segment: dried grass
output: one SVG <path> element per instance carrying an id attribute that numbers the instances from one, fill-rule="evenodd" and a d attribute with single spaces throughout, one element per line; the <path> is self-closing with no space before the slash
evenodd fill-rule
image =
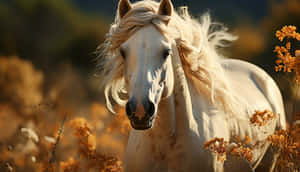
<path id="1" fill-rule="evenodd" d="M 117 172 L 122 171 L 122 162 L 117 159 L 117 158 L 105 155 L 98 152 L 97 153 L 96 146 L 96 136 L 93 134 L 91 126 L 89 125 L 85 119 L 81 118 L 77 118 L 71 121 L 71 125 L 74 129 L 74 136 L 76 137 L 78 144 L 78 149 L 80 156 L 85 160 L 84 164 L 85 163 L 84 167 L 88 169 L 96 169 L 101 171 L 102 172 Z"/>
<path id="2" fill-rule="evenodd" d="M 123 152 L 128 135 L 123 127 L 118 125 L 124 118 L 118 115 L 114 117 L 107 111 L 105 105 L 84 99 L 84 95 L 85 89 L 82 85 L 82 80 L 78 74 L 70 66 L 66 68 L 67 72 L 62 72 L 63 74 L 52 79 L 46 78 L 47 86 L 43 86 L 44 80 L 44 74 L 38 70 L 29 62 L 17 57 L 0 57 L 0 126 L 6 129 L 0 131 L 0 171 L 15 171 L 22 172 L 33 171 L 42 172 L 49 171 L 53 172 L 62 171 L 77 171 L 82 172 L 88 169 L 105 172 L 118 171 L 122 171 L 122 165 L 121 160 Z M 75 128 L 72 128 L 71 122 L 66 122 L 63 133 L 59 123 L 67 112 L 69 119 L 78 119 L 77 116 L 82 116 L 82 123 L 73 123 Z M 103 140 L 113 145 L 117 145 L 120 149 L 98 149 L 104 144 Z M 77 86 L 70 89 L 69 86 L 76 84 Z M 96 138 L 95 131 L 101 134 Z M 112 132 L 107 132 L 108 125 Z M 112 138 L 103 137 L 109 134 Z M 77 100 L 72 102 L 67 101 L 70 99 Z"/>
<path id="3" fill-rule="evenodd" d="M 291 72 L 295 72 L 295 79 L 298 84 L 299 84 L 300 80 L 300 57 L 298 56 L 299 57 L 296 56 L 297 52 L 293 53 L 291 51 L 291 43 L 288 39 L 295 39 L 300 42 L 300 34 L 296 32 L 296 27 L 294 26 L 284 26 L 281 30 L 277 31 L 275 35 L 281 42 L 285 40 L 287 41 L 285 45 L 286 46 L 276 46 L 274 50 L 275 53 L 277 53 L 277 57 L 275 69 L 276 71 Z"/>
<path id="4" fill-rule="evenodd" d="M 11 103 L 14 107 L 18 107 L 17 109 L 20 115 L 32 115 L 33 112 L 31 107 L 37 105 L 41 103 L 43 99 L 42 86 L 44 79 L 42 72 L 38 70 L 33 67 L 32 63 L 23 60 L 15 56 L 9 57 L 0 57 L 0 88 L 1 92 L 0 97 L 0 102 Z"/>
<path id="5" fill-rule="evenodd" d="M 247 136 L 242 140 L 237 137 L 235 142 L 233 142 L 225 141 L 224 138 L 214 138 L 204 144 L 204 148 L 209 150 L 216 154 L 218 160 L 223 162 L 226 160 L 226 156 L 234 156 L 238 158 L 242 158 L 246 160 L 250 163 L 253 159 L 253 155 L 251 149 L 251 145 L 247 144 L 251 141 L 249 137 Z"/>
<path id="6" fill-rule="evenodd" d="M 279 150 L 280 155 L 275 167 L 277 171 L 296 171 L 300 169 L 300 125 L 299 121 L 300 117 L 300 111 L 298 112 L 294 112 L 293 117 L 293 121 L 286 130 L 281 130 L 277 131 L 272 135 L 268 137 L 268 141 L 270 141 L 273 148 Z M 291 72 L 295 72 L 295 80 L 298 87 L 300 82 L 300 51 L 296 49 L 295 53 L 291 53 L 292 47 L 290 39 L 294 39 L 300 42 L 300 34 L 296 30 L 296 26 L 284 26 L 282 29 L 277 31 L 275 35 L 278 39 L 282 42 L 286 40 L 285 46 L 276 46 L 274 52 L 276 52 L 278 59 L 276 62 L 277 66 L 275 68 L 276 71 L 281 71 L 290 73 Z"/>
<path id="7" fill-rule="evenodd" d="M 268 121 L 274 119 L 276 119 L 276 115 L 272 112 L 267 110 L 263 111 L 258 111 L 259 110 L 255 111 L 255 112 L 250 119 L 251 124 L 257 125 L 260 126 L 265 126 Z"/>

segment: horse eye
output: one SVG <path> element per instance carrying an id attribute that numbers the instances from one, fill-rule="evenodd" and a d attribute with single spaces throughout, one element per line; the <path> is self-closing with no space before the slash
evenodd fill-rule
<path id="1" fill-rule="evenodd" d="M 171 49 L 165 49 L 163 53 L 163 58 L 166 59 L 171 53 Z"/>
<path id="2" fill-rule="evenodd" d="M 125 59 L 126 55 L 124 50 L 122 49 L 120 49 L 120 53 L 123 59 Z"/>

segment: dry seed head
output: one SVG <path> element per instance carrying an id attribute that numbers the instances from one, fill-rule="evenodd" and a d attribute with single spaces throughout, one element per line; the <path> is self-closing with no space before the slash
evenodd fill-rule
<path id="1" fill-rule="evenodd" d="M 277 54 L 277 57 L 275 69 L 278 73 L 278 71 L 289 72 L 294 72 L 296 76 L 295 80 L 299 85 L 300 77 L 300 51 L 296 49 L 295 56 L 292 55 L 291 50 L 291 44 L 289 41 L 284 45 L 286 46 L 276 46 L 274 50 Z M 300 42 L 300 34 L 296 32 L 296 27 L 294 26 L 284 26 L 281 30 L 277 31 L 276 32 L 276 36 L 281 42 L 285 39 L 295 39 Z"/>
<path id="2" fill-rule="evenodd" d="M 247 144 L 252 141 L 251 140 L 247 135 L 243 141 L 239 138 L 237 136 L 236 140 L 239 140 L 238 143 L 233 143 L 235 142 L 230 143 L 224 140 L 224 138 L 214 138 L 204 144 L 204 148 L 209 150 L 217 155 L 217 159 L 220 161 L 224 162 L 226 159 L 226 154 L 236 156 L 240 158 L 243 158 L 250 162 L 253 160 L 253 155 L 252 151 L 250 147 L 247 147 Z"/>
<path id="3" fill-rule="evenodd" d="M 265 111 L 255 111 L 255 112 L 250 119 L 251 124 L 258 125 L 258 126 L 262 126 L 266 125 L 267 122 L 271 120 L 276 118 L 276 115 L 272 112 L 268 110 L 263 110 Z"/>

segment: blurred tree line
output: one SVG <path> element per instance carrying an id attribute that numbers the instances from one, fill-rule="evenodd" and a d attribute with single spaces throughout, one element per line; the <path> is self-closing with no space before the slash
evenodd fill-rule
<path id="1" fill-rule="evenodd" d="M 108 29 L 108 23 L 105 19 L 98 16 L 87 15 L 76 8 L 68 1 L 44 0 L 14 0 L 10 1 L 0 1 L 0 55 L 17 55 L 25 59 L 32 61 L 34 65 L 46 72 L 56 69 L 52 68 L 59 63 L 68 62 L 84 70 L 94 67 L 93 63 L 93 59 L 95 56 L 93 53 L 99 43 L 103 41 L 105 33 Z"/>

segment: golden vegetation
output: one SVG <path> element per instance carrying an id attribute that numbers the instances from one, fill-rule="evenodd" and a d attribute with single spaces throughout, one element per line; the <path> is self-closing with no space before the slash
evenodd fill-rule
<path id="1" fill-rule="evenodd" d="M 285 38 L 293 38 L 298 40 L 299 42 L 300 40 L 300 34 L 296 32 L 296 27 L 291 25 L 287 26 L 285 26 L 280 30 L 276 31 L 276 34 L 275 34 L 278 39 L 282 42 Z"/>
<path id="2" fill-rule="evenodd" d="M 232 156 L 234 156 L 238 158 L 243 158 L 247 160 L 249 162 L 251 162 L 253 158 L 253 155 L 251 149 L 251 145 L 249 145 L 250 141 L 251 141 L 249 137 L 247 136 L 242 140 L 237 137 L 233 143 L 233 141 L 231 142 L 225 141 L 224 138 L 214 138 L 204 144 L 204 148 L 207 149 L 208 149 L 214 153 L 217 157 L 217 159 L 221 161 L 225 161 L 227 155 Z"/>
<path id="3" fill-rule="evenodd" d="M 121 133 L 127 136 L 129 136 L 129 133 L 131 129 L 130 123 L 126 115 L 124 108 L 119 108 L 119 109 L 116 114 L 118 114 L 110 124 L 107 128 L 107 132 L 120 132 L 119 128 L 121 128 Z"/>
<path id="4" fill-rule="evenodd" d="M 258 111 L 259 110 L 255 111 L 255 112 L 250 119 L 250 122 L 255 125 L 262 126 L 266 125 L 266 124 L 269 120 L 277 118 L 276 117 L 276 116 L 273 112 L 266 110 L 262 111 Z"/>
<path id="5" fill-rule="evenodd" d="M 225 161 L 226 159 L 226 151 L 228 143 L 228 142 L 223 139 L 225 138 L 214 138 L 204 144 L 204 148 L 207 149 L 208 149 L 217 155 L 217 159 L 221 161 Z"/>
<path id="6" fill-rule="evenodd" d="M 42 91 L 43 77 L 44 77 L 41 71 L 34 69 L 32 63 L 22 60 L 15 56 L 9 57 L 0 57 L 0 78 L 1 98 L 7 101 L 11 102 L 11 104 L 18 106 L 22 112 L 26 115 L 32 115 L 32 108 L 29 107 L 32 105 L 37 105 L 41 103 L 43 99 Z"/>
<path id="7" fill-rule="evenodd" d="M 288 125 L 287 130 L 282 130 L 277 131 L 272 135 L 268 137 L 268 141 L 270 142 L 274 149 L 279 150 L 280 154 L 279 158 L 276 165 L 276 171 L 293 171 L 300 168 L 300 127 L 299 118 L 300 112 L 295 112 L 293 115 L 293 120 L 292 124 Z M 275 66 L 275 71 L 291 72 L 295 72 L 295 80 L 299 88 L 300 76 L 300 55 L 297 49 L 293 56 L 292 53 L 291 43 L 289 39 L 294 39 L 300 42 L 300 34 L 296 32 L 296 26 L 284 26 L 282 29 L 276 32 L 276 37 L 282 42 L 287 38 L 287 43 L 283 46 L 276 46 L 274 52 L 276 52 L 278 59 L 276 62 L 277 66 Z"/>
<path id="8" fill-rule="evenodd" d="M 86 90 L 81 86 L 82 81 L 73 70 L 63 73 L 50 82 L 49 78 L 27 61 L 16 57 L 0 57 L 0 125 L 2 129 L 0 132 L 0 171 L 39 171 L 43 172 L 62 171 L 83 171 L 89 170 L 108 172 L 122 171 L 122 162 L 129 129 L 126 125 L 125 114 L 120 110 L 116 116 L 111 115 L 106 109 L 105 105 L 85 99 L 83 94 Z M 59 125 L 65 115 L 67 118 L 64 125 Z M 47 81 L 47 88 L 43 85 Z M 71 90 L 69 85 L 74 85 Z"/>
<path id="9" fill-rule="evenodd" d="M 280 154 L 279 158 L 277 162 L 276 167 L 278 171 L 283 171 L 289 169 L 289 170 L 298 169 L 300 166 L 299 167 L 300 161 L 300 146 L 299 133 L 300 129 L 299 125 L 292 125 L 290 129 L 277 131 L 272 135 L 268 137 L 268 141 L 270 141 L 274 149 L 279 150 Z"/>
<path id="10" fill-rule="evenodd" d="M 287 39 L 287 43 L 283 46 L 276 46 L 274 50 L 277 54 L 278 59 L 276 61 L 277 66 L 275 66 L 275 70 L 277 71 L 290 72 L 295 71 L 296 81 L 298 84 L 300 81 L 300 57 L 296 57 L 297 52 L 295 52 L 293 57 L 291 50 L 291 43 L 288 39 L 295 39 L 300 42 L 300 34 L 296 32 L 296 27 L 294 26 L 284 26 L 282 29 L 276 32 L 276 36 L 281 42 Z"/>
<path id="11" fill-rule="evenodd" d="M 75 172 L 79 171 L 80 166 L 80 162 L 75 160 L 72 157 L 67 160 L 69 161 L 63 162 L 65 161 L 60 162 L 60 167 L 61 171 L 66 172 Z"/>
<path id="12" fill-rule="evenodd" d="M 122 170 L 122 163 L 117 158 L 109 156 L 107 156 L 96 151 L 96 137 L 93 133 L 91 127 L 84 118 L 77 118 L 71 121 L 71 125 L 74 129 L 75 130 L 74 135 L 77 139 L 78 143 L 78 149 L 79 153 L 85 160 L 85 164 L 83 167 L 88 170 L 92 169 L 101 170 L 101 172 L 118 172 Z"/>

